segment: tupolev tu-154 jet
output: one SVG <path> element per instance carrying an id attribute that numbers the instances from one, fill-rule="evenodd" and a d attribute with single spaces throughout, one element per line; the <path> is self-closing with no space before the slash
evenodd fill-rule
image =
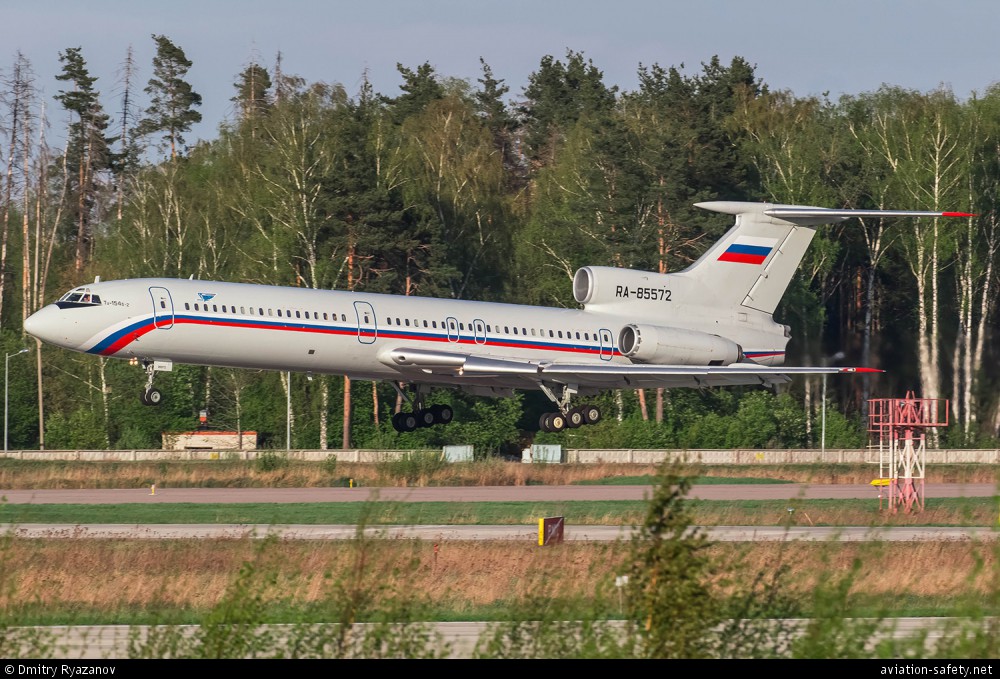
<path id="1" fill-rule="evenodd" d="M 407 401 L 411 411 L 397 413 L 391 421 L 398 432 L 449 422 L 454 414 L 447 405 L 425 406 L 425 398 L 433 386 L 458 388 L 481 396 L 511 396 L 515 390 L 540 389 L 556 407 L 541 417 L 540 428 L 551 432 L 597 422 L 602 416 L 596 405 L 573 405 L 573 399 L 616 388 L 699 387 L 785 383 L 795 374 L 882 372 L 866 367 L 795 367 L 783 365 L 791 330 L 772 317 L 818 226 L 857 217 L 969 217 L 969 213 L 914 211 L 833 209 L 775 204 L 718 201 L 698 203 L 698 208 L 735 215 L 735 224 L 695 262 L 681 272 L 666 274 L 589 265 L 576 271 L 572 291 L 581 308 L 571 309 L 186 279 L 155 278 L 99 281 L 72 290 L 26 319 L 25 330 L 42 341 L 75 351 L 130 360 L 141 364 L 148 374 L 141 400 L 155 406 L 163 397 L 153 385 L 156 372 L 172 370 L 173 363 L 345 375 L 353 379 L 389 381 Z"/>

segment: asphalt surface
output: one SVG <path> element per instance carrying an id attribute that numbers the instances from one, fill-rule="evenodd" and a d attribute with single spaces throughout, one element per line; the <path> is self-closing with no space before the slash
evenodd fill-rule
<path id="1" fill-rule="evenodd" d="M 412 502 L 544 502 L 622 500 L 645 500 L 652 496 L 653 486 L 563 486 L 320 488 L 267 488 L 257 489 L 167 488 L 0 491 L 0 496 L 9 504 L 131 504 L 222 503 Z M 259 538 L 274 534 L 283 539 L 324 540 L 347 540 L 357 536 L 357 526 L 346 525 L 125 524 L 12 524 L 4 527 L 25 538 L 74 539 L 156 539 Z M 991 528 L 925 527 L 897 527 L 874 529 L 869 527 L 757 526 L 715 526 L 703 528 L 710 539 L 718 541 L 779 541 L 783 540 L 888 541 L 996 539 L 998 533 Z M 728 485 L 694 485 L 688 497 L 710 500 L 877 499 L 887 490 L 863 484 L 736 484 Z M 369 536 L 392 539 L 455 540 L 538 540 L 537 525 L 416 525 L 371 527 L 366 531 Z M 564 529 L 564 540 L 609 541 L 629 538 L 631 527 L 566 525 Z M 925 489 L 925 497 L 995 497 L 998 493 L 995 484 L 928 484 Z"/>

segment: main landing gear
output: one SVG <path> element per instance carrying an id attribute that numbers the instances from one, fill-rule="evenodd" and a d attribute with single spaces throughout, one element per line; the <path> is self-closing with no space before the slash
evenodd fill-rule
<path id="1" fill-rule="evenodd" d="M 561 396 L 557 396 L 548 386 L 542 384 L 541 389 L 559 409 L 557 412 L 543 414 L 539 420 L 540 431 L 556 433 L 568 428 L 573 429 L 588 424 L 594 424 L 600 421 L 602 416 L 600 409 L 593 405 L 585 405 L 572 408 L 568 407 L 572 396 L 576 393 L 576 389 L 568 384 L 563 386 Z"/>
<path id="2" fill-rule="evenodd" d="M 413 399 L 403 390 L 398 382 L 392 382 L 393 386 L 399 395 L 410 404 L 412 411 L 395 413 L 392 418 L 393 428 L 398 432 L 410 432 L 420 428 L 449 423 L 454 417 L 453 409 L 449 406 L 441 404 L 436 404 L 429 407 L 423 407 L 423 400 L 426 393 L 420 386 L 415 387 Z"/>

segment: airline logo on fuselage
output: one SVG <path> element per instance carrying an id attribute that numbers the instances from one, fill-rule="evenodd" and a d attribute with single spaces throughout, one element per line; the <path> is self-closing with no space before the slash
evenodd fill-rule
<path id="1" fill-rule="evenodd" d="M 763 263 L 774 248 L 777 239 L 746 236 L 740 236 L 719 256 L 718 261 L 752 264 L 758 265 Z"/>
<path id="2" fill-rule="evenodd" d="M 217 295 L 214 293 L 197 293 L 198 297 L 204 302 L 210 301 L 212 299 Z"/>

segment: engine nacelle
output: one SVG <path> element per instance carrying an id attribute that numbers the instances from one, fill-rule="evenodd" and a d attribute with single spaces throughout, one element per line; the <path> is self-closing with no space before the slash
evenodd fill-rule
<path id="1" fill-rule="evenodd" d="M 618 345 L 622 354 L 637 363 L 680 365 L 728 365 L 742 360 L 744 356 L 741 346 L 730 340 L 713 334 L 676 328 L 634 324 L 629 324 L 622 329 L 619 335 Z"/>
<path id="2" fill-rule="evenodd" d="M 586 305 L 598 305 L 625 301 L 631 299 L 644 299 L 667 302 L 672 301 L 673 288 L 678 281 L 675 275 L 611 267 L 587 266 L 577 270 L 573 282 L 574 296 L 577 302 Z"/>

